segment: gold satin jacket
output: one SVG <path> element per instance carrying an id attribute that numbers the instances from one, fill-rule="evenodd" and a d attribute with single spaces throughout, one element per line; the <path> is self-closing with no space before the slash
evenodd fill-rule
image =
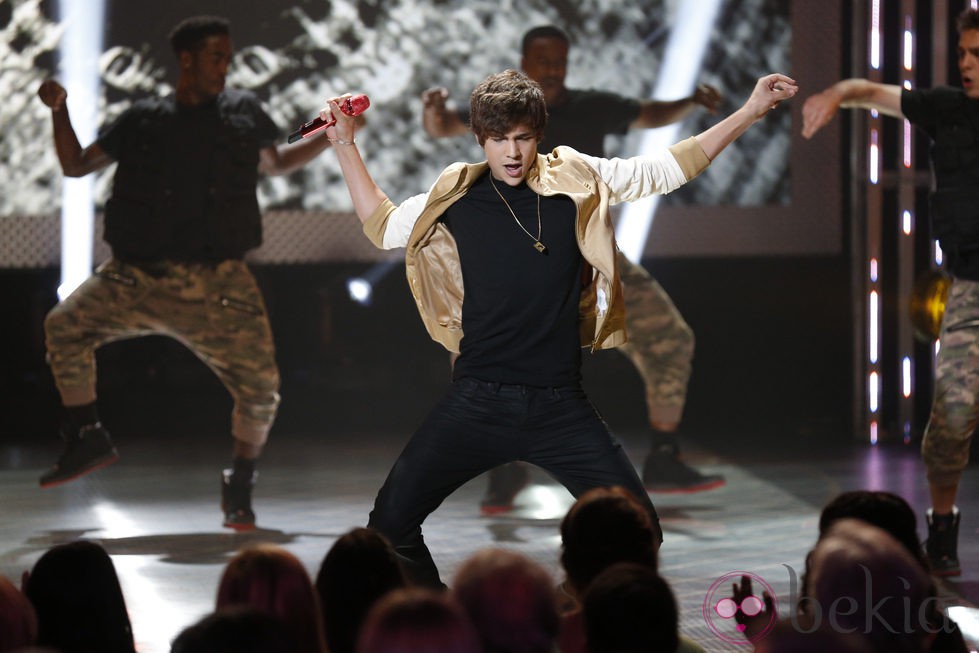
<path id="1" fill-rule="evenodd" d="M 582 346 L 590 346 L 592 350 L 615 347 L 627 342 L 624 305 L 616 260 L 617 249 L 609 209 L 612 204 L 670 192 L 699 174 L 711 163 L 693 136 L 657 154 L 623 159 L 606 159 L 585 155 L 563 145 L 548 154 L 539 154 L 526 179 L 529 188 L 544 196 L 563 194 L 574 200 L 577 211 L 576 229 L 578 245 L 585 260 L 592 268 L 591 281 L 583 287 L 579 307 L 579 329 Z M 453 237 L 440 218 L 451 204 L 463 197 L 475 180 L 488 170 L 486 161 L 477 164 L 455 163 L 445 169 L 428 192 L 408 199 L 396 206 L 386 198 L 364 223 L 364 232 L 377 247 L 385 249 L 405 247 L 406 275 L 421 318 L 431 337 L 452 352 L 458 352 L 463 333 L 462 317 L 463 281 L 458 251 Z"/>

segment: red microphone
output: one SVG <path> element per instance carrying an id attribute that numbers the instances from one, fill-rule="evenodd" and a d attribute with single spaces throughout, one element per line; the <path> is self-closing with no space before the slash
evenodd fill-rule
<path id="1" fill-rule="evenodd" d="M 335 118 L 328 121 L 318 117 L 302 125 L 295 131 L 290 134 L 288 138 L 288 143 L 292 143 L 315 134 L 335 124 L 336 120 Z M 345 114 L 349 116 L 357 116 L 364 112 L 370 105 L 369 97 L 363 94 L 358 94 L 345 99 L 339 102 L 340 109 Z"/>

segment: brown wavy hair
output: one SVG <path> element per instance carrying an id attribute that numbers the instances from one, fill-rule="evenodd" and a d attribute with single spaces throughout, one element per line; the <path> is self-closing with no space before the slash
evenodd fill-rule
<path id="1" fill-rule="evenodd" d="M 487 138 L 504 135 L 516 127 L 525 126 L 532 130 L 539 141 L 542 137 L 547 120 L 547 111 L 543 91 L 538 83 L 520 72 L 510 69 L 487 77 L 474 89 L 470 97 L 470 121 L 472 129 L 481 147 Z"/>

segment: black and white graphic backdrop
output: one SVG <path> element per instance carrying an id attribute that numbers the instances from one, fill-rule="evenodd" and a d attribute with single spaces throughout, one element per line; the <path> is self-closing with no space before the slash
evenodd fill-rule
<path id="1" fill-rule="evenodd" d="M 350 91 L 367 93 L 373 102 L 358 140 L 372 173 L 395 201 L 424 190 L 447 162 L 480 159 L 482 154 L 471 137 L 431 140 L 421 128 L 421 91 L 432 85 L 446 86 L 456 102 L 467 102 L 470 89 L 488 73 L 519 66 L 520 37 L 533 25 L 555 23 L 567 29 L 573 40 L 567 85 L 600 88 L 640 97 L 652 95 L 679 0 L 173 0 L 152 3 L 106 1 L 103 51 L 96 63 L 102 86 L 97 106 L 100 124 L 119 114 L 132 100 L 145 94 L 169 92 L 176 77 L 175 62 L 166 38 L 171 27 L 186 16 L 205 12 L 230 18 L 236 52 L 228 84 L 257 92 L 284 135 L 315 115 L 328 96 Z M 2 61 L 0 121 L 4 126 L 0 149 L 0 216 L 13 217 L 55 213 L 60 205 L 61 173 L 51 145 L 49 112 L 34 95 L 39 83 L 56 69 L 58 42 L 67 25 L 58 22 L 58 0 L 0 0 L 0 56 Z M 712 28 L 706 16 L 703 27 L 712 31 L 699 81 L 719 86 L 727 99 L 721 113 L 730 112 L 744 100 L 759 75 L 774 71 L 791 72 L 790 3 L 786 0 L 724 0 Z M 783 206 L 793 201 L 789 161 L 791 113 L 782 110 L 754 128 L 692 185 L 664 199 L 663 206 Z M 290 176 L 263 179 L 259 188 L 262 205 L 269 210 L 332 212 L 349 210 L 350 201 L 334 158 L 328 153 Z M 702 130 L 718 118 L 700 110 L 684 121 L 678 139 Z M 609 141 L 609 154 L 634 155 L 641 136 L 635 133 Z M 112 167 L 96 177 L 97 207 L 109 193 Z M 69 109 L 79 111 L 78 98 L 69 97 Z"/>

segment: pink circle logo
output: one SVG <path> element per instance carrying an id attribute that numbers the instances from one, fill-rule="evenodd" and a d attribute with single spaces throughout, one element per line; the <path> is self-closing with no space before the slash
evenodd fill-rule
<path id="1" fill-rule="evenodd" d="M 729 643 L 749 647 L 766 636 L 771 631 L 778 619 L 777 608 L 766 615 L 763 593 L 768 593 L 772 598 L 773 606 L 777 606 L 777 598 L 771 586 L 759 576 L 743 571 L 735 571 L 718 578 L 708 590 L 703 605 L 703 613 L 706 625 L 716 636 Z M 746 626 L 749 619 L 756 618 L 763 614 L 764 621 L 758 631 L 749 636 L 745 634 Z M 751 595 L 739 597 L 734 594 L 734 587 L 741 587 L 742 577 L 747 577 L 751 582 Z"/>

